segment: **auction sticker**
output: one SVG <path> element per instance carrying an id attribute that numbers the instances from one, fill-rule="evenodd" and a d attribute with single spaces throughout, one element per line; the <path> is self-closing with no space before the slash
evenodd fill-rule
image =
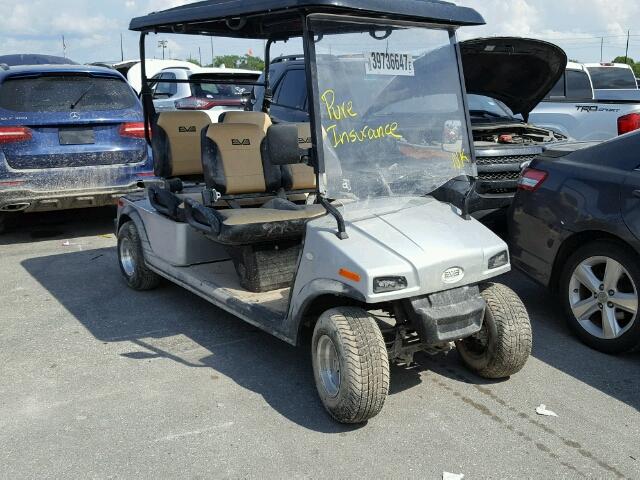
<path id="1" fill-rule="evenodd" d="M 366 74 L 371 75 L 409 76 L 415 76 L 413 55 L 405 53 L 379 52 L 369 52 L 365 54 L 366 62 L 365 61 Z"/>

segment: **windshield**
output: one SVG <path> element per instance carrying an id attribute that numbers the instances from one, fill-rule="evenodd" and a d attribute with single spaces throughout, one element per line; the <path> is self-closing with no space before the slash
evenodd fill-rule
<path id="1" fill-rule="evenodd" d="M 513 119 L 513 114 L 509 108 L 501 102 L 490 97 L 480 95 L 470 94 L 468 97 L 468 102 L 471 118 L 476 117 L 492 119 L 493 118 L 506 118 Z"/>
<path id="2" fill-rule="evenodd" d="M 226 99 L 234 99 L 241 100 L 244 95 L 250 92 L 252 86 L 246 85 L 214 84 L 208 83 L 194 83 L 200 80 L 209 80 L 213 78 L 204 75 L 194 75 L 190 78 L 193 83 L 192 86 L 193 92 L 195 97 L 219 100 Z M 256 76 L 256 81 L 258 77 Z"/>
<path id="3" fill-rule="evenodd" d="M 630 68 L 610 67 L 589 67 L 588 70 L 592 80 L 594 89 L 638 89 L 634 73 Z"/>
<path id="4" fill-rule="evenodd" d="M 80 75 L 48 75 L 39 77 L 13 78 L 5 81 L 0 89 L 0 108 L 18 112 L 38 112 L 57 113 L 73 110 L 81 112 L 93 111 L 122 110 L 136 107 L 137 101 L 131 89 L 124 81 L 117 78 L 97 77 L 92 77 Z"/>
<path id="5" fill-rule="evenodd" d="M 314 16 L 311 23 L 315 39 L 320 116 L 322 127 L 327 196 L 337 199 L 363 199 L 394 196 L 414 197 L 428 195 L 454 178 L 475 176 L 475 167 L 472 161 L 460 75 L 453 34 L 447 30 L 421 27 L 393 27 L 325 16 Z"/>

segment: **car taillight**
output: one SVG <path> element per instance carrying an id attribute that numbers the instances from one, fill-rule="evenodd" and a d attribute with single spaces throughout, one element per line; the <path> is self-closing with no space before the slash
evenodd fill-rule
<path id="1" fill-rule="evenodd" d="M 618 134 L 621 135 L 640 129 L 640 113 L 632 113 L 627 115 L 620 117 L 617 122 L 618 126 Z"/>
<path id="2" fill-rule="evenodd" d="M 28 141 L 32 139 L 32 131 L 26 127 L 19 126 L 17 127 L 0 127 L 0 144 L 4 144 Z"/>
<path id="3" fill-rule="evenodd" d="M 24 180 L 13 180 L 11 181 L 0 181 L 0 187 L 17 187 L 21 186 L 26 183 Z"/>
<path id="4" fill-rule="evenodd" d="M 133 122 L 122 124 L 119 129 L 119 134 L 123 137 L 143 139 L 145 138 L 145 126 L 144 122 Z"/>
<path id="5" fill-rule="evenodd" d="M 536 191 L 542 184 L 548 176 L 547 172 L 531 168 L 527 168 L 523 171 L 518 183 L 518 188 L 522 190 L 529 191 Z"/>
<path id="6" fill-rule="evenodd" d="M 241 107 L 243 104 L 241 99 L 237 100 L 230 99 L 228 100 L 213 100 L 204 98 L 192 97 L 186 97 L 188 98 L 181 99 L 174 102 L 176 109 L 181 110 L 208 110 L 217 106 L 228 106 Z"/>

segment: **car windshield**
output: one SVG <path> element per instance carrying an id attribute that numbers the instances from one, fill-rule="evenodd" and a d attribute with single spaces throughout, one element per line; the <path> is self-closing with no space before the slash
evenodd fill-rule
<path id="1" fill-rule="evenodd" d="M 637 89 L 638 87 L 633 70 L 628 68 L 612 67 L 589 67 L 588 70 L 592 80 L 594 89 Z"/>
<path id="2" fill-rule="evenodd" d="M 203 75 L 194 75 L 190 77 L 193 87 L 194 95 L 198 97 L 217 100 L 218 99 L 236 99 L 240 100 L 245 94 L 251 92 L 251 86 L 245 85 L 216 84 L 206 83 L 194 83 L 200 80 L 209 80 L 213 78 Z"/>
<path id="3" fill-rule="evenodd" d="M 490 97 L 480 95 L 470 94 L 468 97 L 468 104 L 472 119 L 477 117 L 490 119 L 495 118 L 504 118 L 513 119 L 513 114 L 508 107 L 501 102 Z"/>
<path id="4" fill-rule="evenodd" d="M 330 198 L 363 200 L 375 197 L 416 197 L 428 195 L 454 178 L 466 179 L 477 174 L 472 159 L 454 34 L 448 30 L 413 26 L 383 25 L 329 16 L 313 16 L 311 23 L 315 41 L 319 105 L 323 142 L 327 193 Z"/>
<path id="5" fill-rule="evenodd" d="M 7 110 L 19 112 L 45 112 L 49 113 L 64 112 L 72 110 L 79 111 L 95 111 L 122 110 L 134 108 L 137 102 L 134 93 L 124 80 L 110 77 L 93 77 L 82 75 L 46 75 L 39 77 L 11 78 L 4 82 L 0 89 L 0 108 Z"/>

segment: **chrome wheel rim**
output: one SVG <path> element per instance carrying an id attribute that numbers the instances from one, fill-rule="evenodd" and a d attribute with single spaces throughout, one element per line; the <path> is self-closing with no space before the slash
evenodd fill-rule
<path id="1" fill-rule="evenodd" d="M 132 243 L 128 238 L 122 238 L 120 244 L 119 250 L 120 256 L 120 261 L 123 269 L 125 273 L 128 277 L 132 277 L 135 272 L 135 262 L 133 254 Z"/>
<path id="2" fill-rule="evenodd" d="M 571 277 L 569 285 L 569 304 L 575 318 L 583 329 L 593 336 L 602 339 L 610 340 L 618 338 L 627 332 L 636 321 L 638 310 L 638 290 L 631 276 L 625 267 L 617 261 L 609 257 L 603 256 L 587 258 L 577 266 Z"/>
<path id="3" fill-rule="evenodd" d="M 324 334 L 319 340 L 316 351 L 316 356 L 318 373 L 324 389 L 329 396 L 333 398 L 337 397 L 340 388 L 341 380 L 340 363 L 336 348 L 331 338 Z"/>

